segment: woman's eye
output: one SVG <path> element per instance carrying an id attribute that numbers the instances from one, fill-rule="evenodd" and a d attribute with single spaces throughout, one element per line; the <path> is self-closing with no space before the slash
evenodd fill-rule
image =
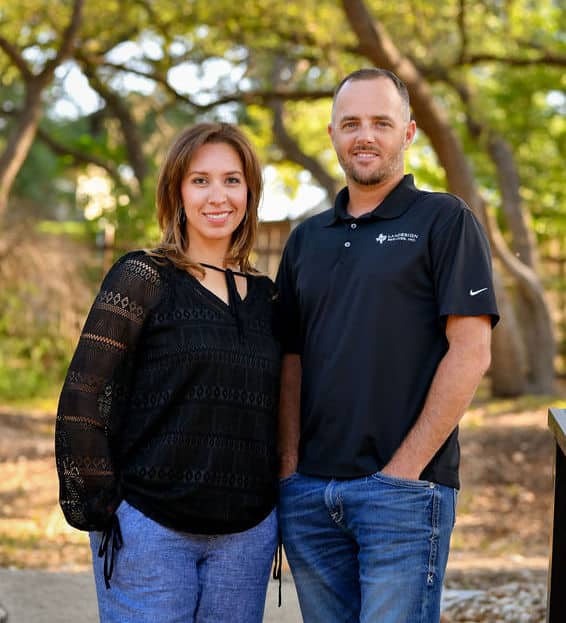
<path id="1" fill-rule="evenodd" d="M 240 178 L 236 177 L 230 177 L 226 179 L 229 184 L 239 184 L 240 182 Z"/>
<path id="2" fill-rule="evenodd" d="M 202 185 L 206 183 L 207 182 L 206 178 L 200 177 L 196 177 L 192 179 L 192 183 L 198 185 Z"/>

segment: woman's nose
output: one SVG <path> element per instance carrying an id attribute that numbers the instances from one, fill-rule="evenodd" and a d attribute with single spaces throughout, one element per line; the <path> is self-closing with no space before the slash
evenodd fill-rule
<path id="1" fill-rule="evenodd" d="M 210 185 L 210 190 L 208 199 L 209 203 L 216 205 L 221 204 L 226 200 L 226 192 L 224 188 L 221 184 L 214 184 L 216 183 Z"/>

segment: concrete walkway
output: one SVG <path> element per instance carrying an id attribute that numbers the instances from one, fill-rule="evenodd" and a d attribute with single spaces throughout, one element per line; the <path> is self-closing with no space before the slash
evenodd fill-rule
<path id="1" fill-rule="evenodd" d="M 95 589 L 93 577 L 90 573 L 61 573 L 27 570 L 0 569 L 0 623 L 98 623 Z M 272 579 L 269 583 L 264 623 L 300 623 L 301 619 L 294 585 L 290 574 L 284 574 L 283 579 L 283 604 L 281 608 L 277 608 L 278 583 Z"/>
<path id="2" fill-rule="evenodd" d="M 20 570 L 0 568 L 0 623 L 98 623 L 96 599 L 93 577 L 91 573 L 60 573 L 30 570 Z M 283 604 L 281 608 L 277 608 L 278 583 L 272 579 L 269 581 L 265 612 L 263 623 L 302 623 L 296 592 L 291 575 L 288 571 L 283 576 L 282 596 Z M 487 590 L 460 590 L 452 589 L 443 591 L 442 609 L 449 608 L 454 605 L 471 602 L 478 596 L 485 601 Z M 506 584 L 507 589 L 513 587 L 513 602 L 517 601 L 517 593 L 526 594 L 515 584 Z M 532 588 L 534 579 L 530 578 L 527 585 Z M 518 622 L 518 617 L 504 620 Z M 522 611 L 530 612 L 528 607 Z"/>

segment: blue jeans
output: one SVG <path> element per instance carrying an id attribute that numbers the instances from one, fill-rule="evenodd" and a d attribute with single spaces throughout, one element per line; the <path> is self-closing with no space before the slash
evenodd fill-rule
<path id="1" fill-rule="evenodd" d="M 275 510 L 258 525 L 244 532 L 224 535 L 195 535 L 174 531 L 155 522 L 123 500 L 117 511 L 123 538 L 123 547 L 116 552 L 114 573 L 110 582 L 111 588 L 106 590 L 103 575 L 103 559 L 97 555 L 102 533 L 92 532 L 90 536 L 100 621 L 106 623 L 261 623 L 270 569 L 277 543 L 277 516 Z"/>
<path id="2" fill-rule="evenodd" d="M 409 481 L 386 476 L 379 472 L 370 476 L 348 480 L 333 480 L 310 477 L 296 473 L 280 481 L 279 517 L 285 551 L 296 585 L 304 623 L 438 623 L 440 616 L 440 597 L 455 514 L 456 490 L 426 481 Z"/>

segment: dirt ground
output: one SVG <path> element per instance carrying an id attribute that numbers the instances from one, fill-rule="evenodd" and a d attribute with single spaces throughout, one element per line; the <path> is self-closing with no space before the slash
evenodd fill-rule
<path id="1" fill-rule="evenodd" d="M 461 427 L 462 471 L 462 489 L 459 496 L 457 524 L 453 536 L 448 582 L 473 587 L 492 584 L 494 574 L 500 580 L 520 574 L 545 574 L 551 525 L 553 440 L 547 428 L 547 413 L 550 406 L 566 408 L 566 400 L 527 397 L 516 401 L 476 401 L 465 417 Z M 47 412 L 22 412 L 0 407 L 0 566 L 68 571 L 84 569 L 88 566 L 88 548 L 86 535 L 67 526 L 57 504 L 57 484 L 53 453 L 54 414 Z"/>

